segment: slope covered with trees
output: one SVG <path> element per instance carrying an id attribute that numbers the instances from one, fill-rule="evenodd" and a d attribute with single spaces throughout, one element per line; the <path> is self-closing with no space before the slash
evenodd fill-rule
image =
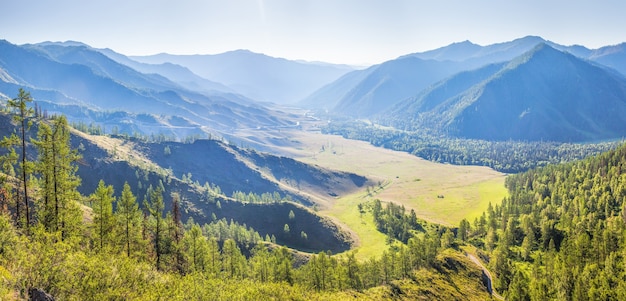
<path id="1" fill-rule="evenodd" d="M 482 248 L 488 254 L 489 264 L 496 278 L 496 288 L 510 300 L 622 300 L 626 298 L 626 239 L 626 177 L 623 172 L 626 167 L 626 145 L 615 150 L 584 160 L 562 165 L 552 165 L 509 177 L 506 182 L 510 196 L 504 199 L 501 205 L 492 207 L 470 227 L 466 227 L 469 241 Z"/>
<path id="2" fill-rule="evenodd" d="M 21 182 L 15 171 L 20 161 L 14 146 L 19 146 L 19 139 L 5 138 L 2 145 L 6 150 L 0 158 L 2 168 L 0 214 L 0 295 L 4 299 L 23 299 L 36 294 L 49 294 L 59 300 L 92 300 L 113 299 L 136 300 L 240 299 L 247 300 L 272 299 L 378 299 L 386 298 L 411 299 L 422 296 L 435 299 L 450 296 L 460 299 L 485 299 L 488 295 L 479 270 L 456 252 L 444 250 L 450 245 L 441 243 L 441 232 L 435 231 L 408 240 L 408 244 L 391 248 L 379 257 L 358 263 L 353 252 L 331 257 L 331 251 L 303 256 L 273 244 L 277 238 L 266 235 L 264 239 L 252 228 L 237 223 L 220 220 L 201 226 L 192 219 L 182 220 L 180 194 L 170 191 L 171 206 L 166 210 L 164 198 L 168 193 L 162 184 L 148 187 L 142 204 L 126 182 L 119 199 L 115 195 L 115 187 L 101 180 L 90 196 L 81 195 L 77 188 L 81 180 L 76 174 L 80 157 L 70 142 L 70 130 L 65 117 L 42 118 L 34 114 L 27 117 L 27 122 L 37 122 L 36 155 L 35 161 L 24 155 L 21 165 L 28 166 L 26 181 Z M 283 227 L 285 235 L 299 235 L 301 239 L 308 239 L 306 232 L 293 233 L 287 222 Z M 294 221 L 301 212 L 292 210 L 285 217 Z M 20 98 L 29 99 L 26 91 L 20 91 Z M 20 205 L 33 211 L 17 210 Z M 437 288 L 430 287 L 433 281 L 437 283 Z M 222 207 L 216 199 L 215 206 Z M 28 189 L 20 192 L 22 186 Z"/>

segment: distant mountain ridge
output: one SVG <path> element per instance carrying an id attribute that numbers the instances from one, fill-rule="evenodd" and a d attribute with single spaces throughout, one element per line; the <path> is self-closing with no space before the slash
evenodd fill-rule
<path id="1" fill-rule="evenodd" d="M 437 84 L 417 97 L 408 99 L 381 115 L 381 120 L 401 128 L 416 129 L 422 127 L 433 128 L 453 136 L 490 140 L 542 140 L 576 142 L 618 138 L 626 135 L 626 78 L 603 66 L 555 49 L 543 43 L 505 64 L 497 64 L 458 74 Z"/>
<path id="2" fill-rule="evenodd" d="M 608 46 L 595 50 L 591 50 L 579 45 L 565 46 L 554 43 L 535 36 L 527 36 L 512 41 L 482 46 L 467 41 L 456 43 L 430 51 L 409 54 L 371 67 L 365 70 L 358 70 L 348 74 L 336 81 L 329 84 L 305 98 L 300 104 L 313 109 L 324 109 L 331 113 L 361 118 L 369 118 L 384 111 L 389 109 L 404 99 L 415 97 L 430 86 L 459 72 L 474 70 L 490 64 L 507 62 L 531 50 L 539 44 L 546 44 L 552 47 L 572 54 L 581 58 L 602 64 L 626 75 L 626 54 L 624 45 Z M 415 60 L 422 60 L 422 66 L 410 62 L 411 59 Z"/>
<path id="3" fill-rule="evenodd" d="M 212 55 L 174 55 L 165 53 L 149 56 L 133 56 L 129 58 L 139 62 L 154 64 L 171 63 L 183 66 L 206 79 L 221 83 L 252 99 L 283 104 L 292 104 L 300 100 L 326 84 L 353 70 L 350 66 L 342 65 L 336 65 L 325 63 L 304 62 L 272 57 L 262 54 L 255 53 L 247 50 L 236 50 L 220 54 Z"/>
<path id="4" fill-rule="evenodd" d="M 52 112 L 66 114 L 71 121 L 94 122 L 93 114 L 87 112 L 99 112 L 100 116 L 112 116 L 114 111 L 121 112 L 129 117 L 122 120 L 112 118 L 98 121 L 110 131 L 113 127 L 133 129 L 145 135 L 164 133 L 182 138 L 189 134 L 203 136 L 208 133 L 227 132 L 238 127 L 281 126 L 288 125 L 292 122 L 284 119 L 285 114 L 268 110 L 254 101 L 233 93 L 215 91 L 211 92 L 191 90 L 161 75 L 142 73 L 128 66 L 121 64 L 96 50 L 78 43 L 47 43 L 18 46 L 5 41 L 0 41 L 0 92 L 7 97 L 14 97 L 19 88 L 27 88 L 41 107 Z M 168 122 L 173 117 L 184 120 L 185 126 L 175 125 Z M 152 114 L 149 124 L 137 118 L 140 114 Z"/>

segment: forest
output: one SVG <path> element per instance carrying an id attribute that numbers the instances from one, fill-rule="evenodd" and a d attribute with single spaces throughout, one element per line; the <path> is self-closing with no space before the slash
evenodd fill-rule
<path id="1" fill-rule="evenodd" d="M 489 258 L 491 271 L 496 275 L 496 289 L 504 294 L 508 300 L 626 300 L 626 267 L 624 259 L 626 255 L 626 178 L 623 171 L 626 166 L 626 145 L 619 148 L 588 159 L 567 164 L 553 165 L 508 177 L 506 183 L 509 193 L 500 206 L 491 206 L 483 216 L 465 227 L 469 241 L 482 249 Z"/>
<path id="2" fill-rule="evenodd" d="M 407 294 L 418 285 L 417 272 L 438 276 L 443 283 L 452 281 L 440 275 L 452 261 L 463 267 L 474 281 L 477 299 L 486 294 L 477 270 L 453 253 L 442 255 L 439 251 L 449 247 L 440 241 L 441 233 L 432 231 L 411 238 L 403 237 L 406 244 L 393 245 L 379 257 L 359 262 L 352 251 L 338 256 L 329 253 L 302 254 L 274 244 L 274 237 L 262 237 L 253 229 L 224 219 L 200 226 L 192 220 L 182 221 L 177 191 L 165 192 L 162 184 L 148 187 L 146 196 L 141 203 L 126 182 L 118 199 L 115 195 L 116 188 L 101 181 L 91 195 L 81 195 L 77 189 L 81 182 L 76 173 L 81 154 L 70 145 L 70 128 L 65 116 L 43 116 L 28 106 L 32 99 L 27 91 L 20 90 L 18 97 L 7 102 L 5 114 L 10 114 L 18 130 L 1 141 L 0 216 L 0 298 L 5 299 L 26 299 L 36 289 L 58 300 L 145 300 L 232 299 L 255 300 L 268 298 L 306 300 L 314 299 L 389 298 L 394 294 Z M 279 195 L 257 196 L 238 193 L 235 197 L 273 202 Z M 37 154 L 26 154 L 28 144 L 36 145 Z M 165 212 L 165 202 L 171 202 L 171 211 Z M 285 224 L 284 231 L 289 232 L 289 225 Z M 306 232 L 298 233 L 306 240 Z M 298 218 L 290 212 L 289 219 Z"/>
<path id="3" fill-rule="evenodd" d="M 177 191 L 165 191 L 162 184 L 150 185 L 142 202 L 127 182 L 120 190 L 102 181 L 90 195 L 81 195 L 77 189 L 82 180 L 76 174 L 81 154 L 70 146 L 70 128 L 65 116 L 43 116 L 27 106 L 33 98 L 22 89 L 17 98 L 7 101 L 5 114 L 11 114 L 17 130 L 1 140 L 0 215 L 0 299 L 21 300 L 38 290 L 58 300 L 257 300 L 261 299 L 320 300 L 439 299 L 482 300 L 491 298 L 483 271 L 466 257 L 468 252 L 475 253 L 487 265 L 493 276 L 493 288 L 509 300 L 626 300 L 626 175 L 626 145 L 593 157 L 564 164 L 552 164 L 507 177 L 506 182 L 509 195 L 473 221 L 463 220 L 453 229 L 418 219 L 414 211 L 395 204 L 372 200 L 358 205 L 362 218 L 371 218 L 378 230 L 387 235 L 388 248 L 377 257 L 359 260 L 353 250 L 337 255 L 325 251 L 310 255 L 275 244 L 275 237 L 263 237 L 252 227 L 223 219 L 200 225 L 192 219 L 182 221 Z M 285 200 L 278 194 L 257 195 L 237 192 L 232 196 L 247 202 L 272 203 Z M 34 144 L 37 154 L 26 154 L 26 144 Z M 310 239 L 305 232 L 288 234 Z M 579 155 L 596 149 L 578 149 Z M 283 226 L 286 234 L 291 230 L 288 223 Z M 299 218 L 290 211 L 289 220 Z M 210 186 L 212 194 L 220 188 Z"/>
<path id="4" fill-rule="evenodd" d="M 534 142 L 528 141 L 491 141 L 450 137 L 442 133 L 431 132 L 426 129 L 419 131 L 402 131 L 386 127 L 378 126 L 366 122 L 341 119 L 330 123 L 322 129 L 323 133 L 340 135 L 346 138 L 366 141 L 376 146 L 406 152 L 431 161 L 459 165 L 475 165 L 486 166 L 505 173 L 516 173 L 551 164 L 556 164 L 578 160 L 616 148 L 621 142 L 613 141 L 583 144 L 577 143 L 561 143 L 545 141 Z"/>

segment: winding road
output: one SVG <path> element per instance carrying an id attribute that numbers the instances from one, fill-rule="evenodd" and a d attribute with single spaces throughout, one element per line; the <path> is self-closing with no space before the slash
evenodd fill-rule
<path id="1" fill-rule="evenodd" d="M 505 298 L 497 293 L 493 288 L 492 285 L 493 282 L 491 273 L 489 271 L 481 262 L 481 261 L 472 254 L 466 253 L 466 256 L 473 262 L 482 269 L 483 273 L 487 276 L 488 281 L 487 284 L 487 288 L 491 295 L 496 299 L 501 300 L 505 300 Z"/>

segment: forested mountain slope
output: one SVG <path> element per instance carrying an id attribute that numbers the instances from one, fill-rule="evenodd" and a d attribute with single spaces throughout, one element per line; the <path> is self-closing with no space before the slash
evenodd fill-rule
<path id="1" fill-rule="evenodd" d="M 544 300 L 551 299 L 574 300 L 621 300 L 626 298 L 626 201 L 626 177 L 624 173 L 626 166 L 626 145 L 615 150 L 584 160 L 568 164 L 553 165 L 509 177 L 506 182 L 510 194 L 500 206 L 495 206 L 474 223 L 474 228 L 469 231 L 477 237 L 481 237 L 483 242 L 475 241 L 476 245 L 484 242 L 484 247 L 490 254 L 490 265 L 497 278 L 496 286 L 509 300 Z"/>
<path id="2" fill-rule="evenodd" d="M 545 44 L 541 44 L 532 50 L 504 65 L 492 65 L 473 71 L 458 74 L 428 90 L 420 97 L 408 99 L 383 115 L 383 119 L 398 127 L 416 130 L 421 128 L 432 129 L 448 135 L 465 138 L 502 141 L 508 140 L 578 142 L 620 138 L 626 134 L 626 78 L 613 71 L 567 53 L 559 51 Z"/>

